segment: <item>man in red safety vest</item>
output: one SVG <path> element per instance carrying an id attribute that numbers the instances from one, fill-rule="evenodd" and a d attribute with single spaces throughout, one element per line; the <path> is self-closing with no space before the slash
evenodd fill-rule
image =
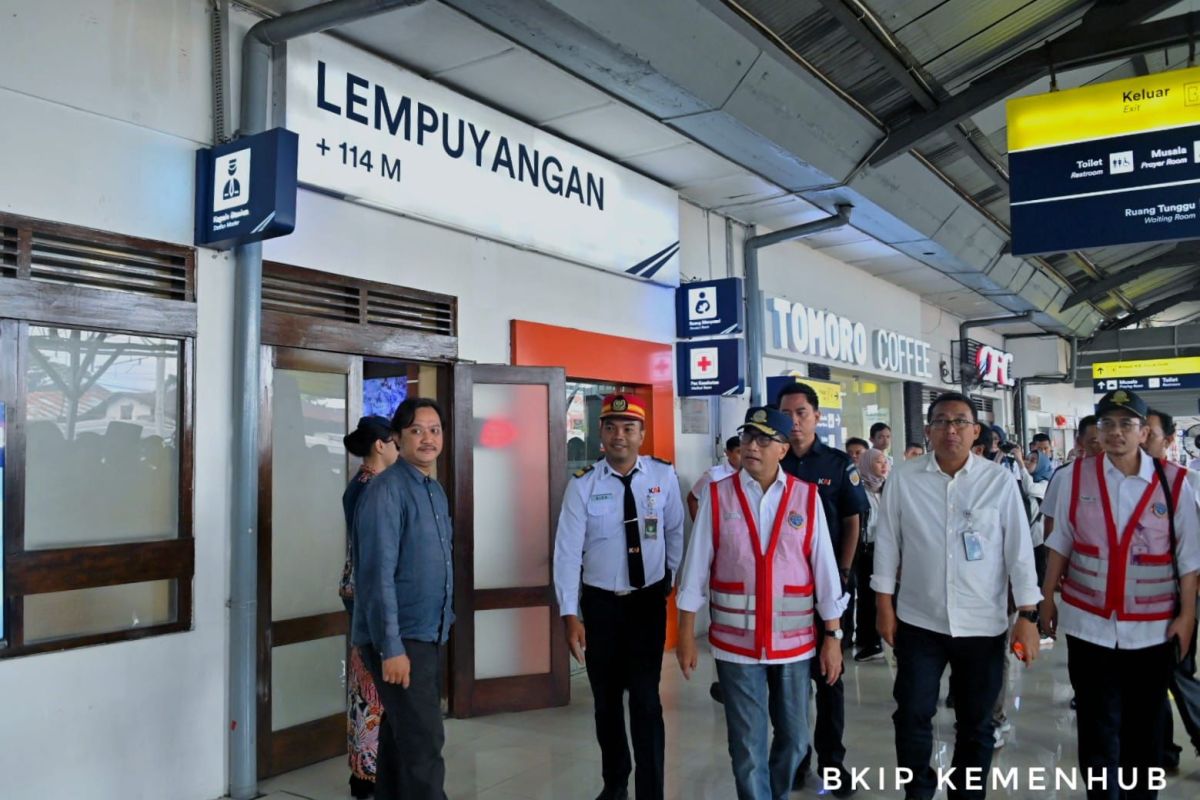
<path id="1" fill-rule="evenodd" d="M 778 466 L 789 448 L 790 416 L 772 407 L 749 408 L 741 433 L 742 468 L 735 474 L 710 484 L 701 501 L 680 578 L 677 602 L 680 613 L 677 655 L 682 672 L 689 679 L 699 660 L 694 628 L 696 613 L 707 603 L 710 615 L 709 637 L 724 693 L 728 741 L 738 800 L 785 800 L 808 742 L 808 714 L 811 670 L 819 669 L 823 680 L 832 685 L 841 675 L 840 620 L 848 599 L 843 592 L 830 536 L 816 486 L 792 477 Z M 823 621 L 828 635 L 818 645 L 815 611 Z"/>
<path id="2" fill-rule="evenodd" d="M 1076 694 L 1078 750 L 1089 800 L 1156 798 L 1154 771 L 1163 765 L 1163 715 L 1169 678 L 1176 661 L 1188 651 L 1196 612 L 1197 572 L 1200 567 L 1200 523 L 1194 496 L 1181 466 L 1154 459 L 1142 449 L 1147 439 L 1147 404 L 1132 391 L 1119 390 L 1107 393 L 1096 407 L 1103 454 L 1077 459 L 1069 468 L 1069 484 L 1056 500 L 1056 528 L 1046 544 L 1050 550 L 1040 619 L 1050 632 L 1060 629 L 1067 638 L 1069 677 Z M 1060 620 L 1053 595 L 1061 577 L 1063 606 Z"/>

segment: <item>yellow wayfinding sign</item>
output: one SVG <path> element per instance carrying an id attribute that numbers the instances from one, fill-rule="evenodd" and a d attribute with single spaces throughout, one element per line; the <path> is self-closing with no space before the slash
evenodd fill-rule
<path id="1" fill-rule="evenodd" d="M 1007 102 L 1010 184 L 1011 253 L 1019 256 L 1159 241 L 1200 239 L 1200 66 L 1012 100 Z"/>
<path id="2" fill-rule="evenodd" d="M 1008 148 L 1010 153 L 1031 149 L 1191 125 L 1200 123 L 1200 67 L 1196 67 L 1010 100 L 1007 102 Z"/>
<path id="3" fill-rule="evenodd" d="M 1186 357 L 1182 358 L 1154 359 L 1135 361 L 1107 362 L 1093 363 L 1092 368 L 1094 379 L 1114 379 L 1172 375 L 1200 374 L 1200 357 Z"/>

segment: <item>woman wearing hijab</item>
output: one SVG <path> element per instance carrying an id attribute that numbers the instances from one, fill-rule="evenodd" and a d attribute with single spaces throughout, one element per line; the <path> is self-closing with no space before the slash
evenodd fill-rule
<path id="1" fill-rule="evenodd" d="M 352 797 L 360 799 L 374 795 L 379 729 L 383 709 L 371 675 L 362 660 L 357 648 L 351 646 L 348 670 L 348 748 L 351 776 L 349 781 Z M 393 465 L 399 457 L 399 451 L 392 437 L 390 420 L 381 416 L 368 416 L 360 419 L 357 428 L 342 439 L 347 451 L 362 460 L 359 470 L 347 486 L 342 497 L 347 527 L 346 536 L 346 560 L 339 592 L 349 614 L 353 619 L 354 583 L 354 545 L 352 535 L 354 511 L 362 491 L 373 477 Z"/>
<path id="2" fill-rule="evenodd" d="M 872 447 L 861 454 L 857 464 L 869 505 L 869 512 L 861 529 L 860 550 L 856 563 L 858 587 L 857 625 L 859 649 L 854 658 L 856 662 L 866 662 L 882 656 L 882 644 L 876 628 L 876 593 L 869 587 L 874 559 L 875 532 L 878 520 L 878 509 L 884 484 L 890 468 L 890 463 L 885 452 Z"/>

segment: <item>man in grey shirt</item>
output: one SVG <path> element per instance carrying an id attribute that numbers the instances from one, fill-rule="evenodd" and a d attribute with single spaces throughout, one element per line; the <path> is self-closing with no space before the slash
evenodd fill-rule
<path id="1" fill-rule="evenodd" d="M 443 757 L 444 732 L 440 704 L 439 646 L 446 642 L 453 619 L 452 533 L 447 496 L 432 474 L 443 445 L 443 417 L 435 401 L 412 397 L 400 405 L 391 421 L 401 458 L 367 485 L 357 506 L 354 524 L 356 587 L 352 640 L 375 679 L 384 709 L 377 766 L 376 797 L 380 800 L 445 800 Z"/>

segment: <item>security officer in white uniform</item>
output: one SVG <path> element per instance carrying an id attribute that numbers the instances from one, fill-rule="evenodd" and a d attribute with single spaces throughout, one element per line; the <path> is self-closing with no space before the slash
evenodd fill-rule
<path id="1" fill-rule="evenodd" d="M 645 435 L 645 405 L 635 395 L 615 394 L 603 399 L 600 420 L 605 459 L 576 473 L 566 489 L 557 531 L 553 566 L 556 595 L 570 651 L 585 666 L 594 697 L 596 732 L 601 751 L 604 789 L 597 800 L 626 800 L 631 764 L 625 729 L 624 693 L 628 692 L 636 800 L 663 800 L 665 735 L 659 687 L 666 628 L 666 601 L 682 557 L 684 516 L 677 475 L 671 463 L 638 454 Z"/>

